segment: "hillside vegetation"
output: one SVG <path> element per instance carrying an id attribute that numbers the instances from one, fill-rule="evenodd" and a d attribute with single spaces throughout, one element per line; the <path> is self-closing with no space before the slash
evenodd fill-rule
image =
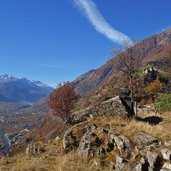
<path id="1" fill-rule="evenodd" d="M 115 66 L 119 60 L 119 55 L 109 61 L 97 70 L 93 70 L 82 75 L 75 80 L 76 84 L 67 82 L 50 94 L 49 103 L 55 115 L 50 116 L 40 125 L 36 128 L 31 130 L 19 138 L 18 143 L 14 145 L 11 151 L 11 157 L 3 157 L 0 162 L 0 170 L 13 171 L 103 171 L 130 171 L 160 171 L 171 170 L 171 108 L 171 94 L 171 61 L 171 57 L 168 51 L 171 46 L 171 29 L 146 39 L 135 45 L 140 51 L 140 64 L 135 67 L 130 60 L 131 68 L 131 74 L 125 74 L 122 67 L 119 71 Z M 124 53 L 132 57 L 128 51 L 134 52 L 134 47 L 131 47 Z M 80 97 L 77 92 L 84 96 Z M 132 102 L 136 102 L 135 106 Z"/>

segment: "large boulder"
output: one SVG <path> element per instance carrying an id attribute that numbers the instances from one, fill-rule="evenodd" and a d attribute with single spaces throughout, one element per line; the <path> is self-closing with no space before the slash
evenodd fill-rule
<path id="1" fill-rule="evenodd" d="M 115 97 L 110 99 L 102 102 L 98 104 L 94 105 L 79 111 L 74 112 L 72 115 L 66 122 L 67 123 L 71 125 L 74 125 L 84 121 L 88 119 L 87 118 L 91 117 L 108 116 L 113 116 L 113 117 L 117 116 L 125 118 L 132 116 L 132 113 L 130 108 L 126 101 L 122 98 L 118 96 Z"/>
<path id="2" fill-rule="evenodd" d="M 121 97 L 117 96 L 115 97 L 110 99 L 106 101 L 100 103 L 100 104 L 93 106 L 95 107 L 90 108 L 90 109 L 89 113 L 94 116 L 99 116 L 103 115 L 108 116 L 118 116 L 126 118 L 131 116 L 132 114 L 131 110 L 129 106 Z"/>

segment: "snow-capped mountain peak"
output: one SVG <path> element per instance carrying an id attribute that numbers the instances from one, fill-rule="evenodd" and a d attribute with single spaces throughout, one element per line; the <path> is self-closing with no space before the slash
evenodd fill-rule
<path id="1" fill-rule="evenodd" d="M 35 80 L 31 81 L 38 86 L 41 87 L 49 87 L 49 86 L 45 84 L 40 81 L 33 81 Z"/>
<path id="2" fill-rule="evenodd" d="M 53 88 L 39 81 L 31 81 L 26 78 L 17 78 L 9 74 L 5 74 L 5 75 L 0 76 L 0 101 L 15 102 L 27 102 L 31 103 L 41 99 L 42 98 L 46 96 L 52 91 L 53 91 Z"/>
<path id="3" fill-rule="evenodd" d="M 0 78 L 0 82 L 13 81 L 18 79 L 10 74 L 3 74 L 5 75 L 1 75 Z"/>

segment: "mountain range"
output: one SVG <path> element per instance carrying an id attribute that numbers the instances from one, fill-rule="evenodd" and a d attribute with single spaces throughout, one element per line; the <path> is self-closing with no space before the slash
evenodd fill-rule
<path id="1" fill-rule="evenodd" d="M 88 94 L 96 90 L 106 84 L 111 82 L 112 81 L 117 81 L 117 71 L 114 65 L 117 59 L 117 55 L 116 57 L 113 57 L 103 65 L 100 67 L 94 70 L 90 70 L 89 72 L 83 74 L 76 79 L 75 79 L 77 91 L 83 96 Z M 171 28 L 167 30 L 158 34 L 151 36 L 137 43 L 137 47 L 138 45 L 141 53 L 141 61 L 142 63 L 146 63 L 148 61 L 157 59 L 157 57 L 165 57 L 170 55 L 171 47 Z"/>
<path id="2" fill-rule="evenodd" d="M 9 74 L 5 74 L 0 76 L 0 101 L 7 102 L 27 102 L 31 103 L 37 101 L 46 96 L 53 90 L 53 88 L 39 81 L 31 81 L 25 78 L 21 78 L 21 79 L 15 77 Z"/>

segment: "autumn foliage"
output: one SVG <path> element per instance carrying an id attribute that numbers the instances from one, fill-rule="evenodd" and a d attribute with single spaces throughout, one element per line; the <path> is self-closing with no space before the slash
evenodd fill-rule
<path id="1" fill-rule="evenodd" d="M 161 89 L 162 91 L 163 85 L 159 80 L 156 80 L 151 83 L 149 85 L 146 89 L 147 93 L 150 94 L 154 94 L 160 91 Z"/>
<path id="2" fill-rule="evenodd" d="M 75 83 L 73 82 L 66 82 L 62 85 L 61 85 L 52 92 L 49 97 L 49 101 L 48 103 L 52 110 L 53 110 L 53 114 L 58 116 L 62 118 L 64 121 L 68 119 L 70 115 L 71 110 L 74 108 L 74 104 L 76 103 L 79 98 L 79 95 L 75 92 L 74 87 Z"/>

